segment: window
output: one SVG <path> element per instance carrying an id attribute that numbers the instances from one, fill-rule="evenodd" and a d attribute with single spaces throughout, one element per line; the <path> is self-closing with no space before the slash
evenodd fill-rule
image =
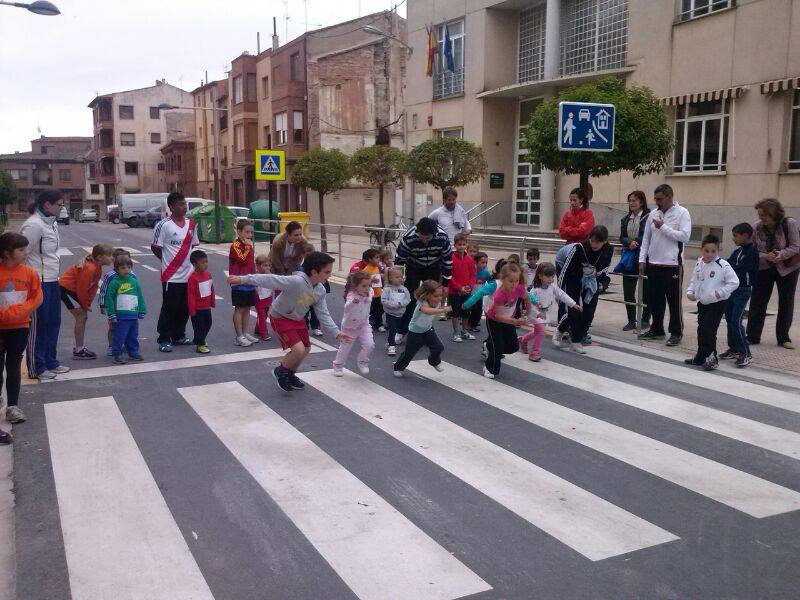
<path id="1" fill-rule="evenodd" d="M 48 168 L 38 168 L 34 170 L 33 181 L 34 184 L 47 185 L 52 185 L 52 171 Z"/>
<path id="2" fill-rule="evenodd" d="M 464 91 L 464 20 L 459 20 L 436 27 L 438 52 L 436 54 L 434 73 L 434 99 L 462 95 Z M 445 46 L 446 32 L 449 33 L 450 42 L 452 53 L 452 71 L 448 67 L 448 61 L 445 55 Z"/>
<path id="3" fill-rule="evenodd" d="M 158 106 L 150 106 L 149 109 L 150 119 L 159 119 L 160 117 L 160 111 Z"/>
<path id="4" fill-rule="evenodd" d="M 296 143 L 303 143 L 303 111 L 293 111 L 293 141 Z"/>
<path id="5" fill-rule="evenodd" d="M 161 162 L 159 162 L 157 167 L 158 171 L 165 171 L 165 163 Z"/>
<path id="6" fill-rule="evenodd" d="M 96 177 L 97 173 L 97 168 L 95 163 L 89 163 L 89 178 L 92 179 Z"/>
<path id="7" fill-rule="evenodd" d="M 243 87 L 242 76 L 241 75 L 234 77 L 233 84 L 233 103 L 238 104 L 242 102 L 243 98 Z"/>
<path id="8" fill-rule="evenodd" d="M 160 133 L 151 133 L 150 135 L 151 143 L 156 144 L 160 144 L 161 142 L 161 137 Z"/>
<path id="9" fill-rule="evenodd" d="M 47 154 L 48 152 L 48 147 L 46 146 L 41 146 L 41 154 Z"/>
<path id="10" fill-rule="evenodd" d="M 681 21 L 686 21 L 721 10 L 733 7 L 735 4 L 735 0 L 682 0 L 681 5 L 681 12 L 679 16 Z"/>
<path id="11" fill-rule="evenodd" d="M 119 119 L 134 119 L 134 107 L 130 105 L 119 105 Z"/>
<path id="12" fill-rule="evenodd" d="M 120 146 L 135 146 L 135 133 L 120 133 Z"/>
<path id="13" fill-rule="evenodd" d="M 277 85 L 279 81 L 278 75 L 279 71 L 279 69 L 277 66 L 272 68 L 272 83 L 273 85 Z"/>
<path id="14" fill-rule="evenodd" d="M 545 4 L 541 4 L 535 7 L 520 11 L 519 32 L 518 67 L 518 83 L 543 79 L 544 75 L 545 22 Z"/>
<path id="15" fill-rule="evenodd" d="M 14 181 L 20 180 L 26 178 L 22 176 L 26 173 L 18 169 L 9 169 L 7 172 Z"/>
<path id="16" fill-rule="evenodd" d="M 62 182 L 71 182 L 72 180 L 72 174 L 70 170 L 66 169 L 60 169 L 59 172 L 59 181 Z"/>
<path id="17" fill-rule="evenodd" d="M 725 172 L 726 165 L 729 99 L 686 104 L 677 108 L 675 134 L 674 172 L 678 173 L 699 172 Z"/>
<path id="18" fill-rule="evenodd" d="M 294 53 L 290 55 L 290 79 L 293 81 L 297 81 L 301 80 L 300 71 L 300 53 Z"/>
<path id="19" fill-rule="evenodd" d="M 271 131 L 269 126 L 263 126 L 263 148 L 271 148 L 272 141 L 271 140 Z"/>
<path id="20" fill-rule="evenodd" d="M 793 99 L 790 118 L 790 134 L 789 153 L 788 168 L 792 170 L 796 170 L 800 169 L 800 90 L 793 91 Z"/>
<path id="21" fill-rule="evenodd" d="M 201 158 L 200 161 L 200 169 L 201 171 L 204 170 L 204 159 Z"/>
<path id="22" fill-rule="evenodd" d="M 628 21 L 628 0 L 566 0 L 562 3 L 561 21 L 560 74 L 563 76 L 624 67 L 627 61 Z"/>
<path id="23" fill-rule="evenodd" d="M 285 145 L 287 142 L 287 112 L 283 112 L 275 115 L 275 123 L 276 139 L 277 145 Z"/>
<path id="24" fill-rule="evenodd" d="M 98 195 L 100 192 L 99 184 L 90 184 L 90 193 L 93 195 Z"/>
<path id="25" fill-rule="evenodd" d="M 124 168 L 125 174 L 134 175 L 138 175 L 138 162 L 124 162 Z"/>
<path id="26" fill-rule="evenodd" d="M 240 125 L 234 125 L 234 151 L 240 151 L 244 150 L 244 129 L 243 125 L 239 124 Z"/>
<path id="27" fill-rule="evenodd" d="M 265 99 L 269 98 L 269 78 L 268 76 L 264 76 L 261 81 L 262 83 L 262 98 Z"/>
<path id="28" fill-rule="evenodd" d="M 246 77 L 247 89 L 247 102 L 257 102 L 257 86 L 256 75 L 252 73 L 248 73 Z"/>
<path id="29" fill-rule="evenodd" d="M 180 173 L 182 170 L 182 155 L 178 154 L 177 157 L 177 169 Z"/>
<path id="30" fill-rule="evenodd" d="M 452 128 L 448 129 L 442 129 L 436 131 L 436 135 L 437 139 L 454 138 L 463 139 L 463 128 Z"/>

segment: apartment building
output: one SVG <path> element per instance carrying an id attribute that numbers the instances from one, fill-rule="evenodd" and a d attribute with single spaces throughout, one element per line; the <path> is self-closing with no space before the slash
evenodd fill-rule
<path id="1" fill-rule="evenodd" d="M 162 80 L 156 81 L 154 86 L 96 96 L 89 104 L 93 114 L 94 146 L 89 169 L 89 182 L 103 185 L 106 202 L 111 204 L 118 193 L 154 192 L 166 191 L 165 165 L 161 155 L 161 147 L 177 138 L 184 138 L 192 133 L 194 116 L 186 110 L 159 110 L 161 103 L 192 110 L 190 94 Z"/>
<path id="2" fill-rule="evenodd" d="M 31 141 L 31 151 L 0 155 L 0 169 L 9 173 L 15 184 L 18 192 L 17 205 L 6 207 L 9 213 L 25 214 L 29 205 L 35 200 L 37 194 L 44 189 L 59 189 L 64 196 L 65 204 L 70 210 L 92 207 L 100 208 L 86 198 L 85 160 L 84 156 L 90 151 L 92 144 L 92 137 L 41 137 Z"/>
<path id="3" fill-rule="evenodd" d="M 165 167 L 165 178 L 167 191 L 171 192 L 175 191 L 183 194 L 188 197 L 197 197 L 197 182 L 195 142 L 191 139 L 173 140 L 160 149 Z"/>
<path id="4" fill-rule="evenodd" d="M 415 49 L 408 66 L 406 109 L 409 115 L 408 147 L 434 136 L 457 135 L 483 146 L 491 173 L 503 173 L 505 186 L 491 189 L 489 179 L 460 191 L 460 200 L 469 205 L 482 201 L 501 204 L 481 220 L 486 225 L 525 229 L 552 229 L 566 206 L 568 194 L 578 177 L 552 173 L 526 161 L 523 128 L 538 104 L 567 87 L 607 75 L 623 78 L 630 85 L 647 85 L 661 100 L 675 135 L 675 149 L 668 172 L 636 179 L 626 172 L 592 180 L 596 218 L 616 228 L 628 191 L 641 188 L 651 197 L 654 185 L 665 181 L 674 187 L 676 199 L 690 209 L 694 224 L 693 239 L 711 230 L 726 233 L 735 222 L 754 220 L 753 204 L 763 197 L 776 196 L 797 216 L 800 198 L 800 0 L 508 0 L 504 2 L 453 0 L 408 0 L 409 42 Z M 406 208 L 419 215 L 440 203 L 431 190 L 417 186 L 406 193 Z M 432 27 L 439 45 L 433 77 L 426 76 L 427 27 Z M 446 32 L 452 42 L 454 70 L 447 70 L 443 52 Z"/>
<path id="5" fill-rule="evenodd" d="M 228 125 L 228 79 L 223 79 L 202 84 L 192 92 L 194 113 L 195 153 L 195 167 L 197 180 L 196 193 L 201 198 L 214 199 L 214 170 L 218 162 L 220 166 L 219 179 L 222 187 L 221 170 L 228 166 L 228 161 L 230 140 Z M 217 146 L 213 144 L 213 127 L 217 127 Z M 226 196 L 222 191 L 219 195 L 224 204 Z M 220 110 L 211 110 L 213 107 Z"/>

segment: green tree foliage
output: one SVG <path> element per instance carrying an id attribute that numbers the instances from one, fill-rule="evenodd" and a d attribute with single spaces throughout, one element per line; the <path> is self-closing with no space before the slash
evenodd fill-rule
<path id="1" fill-rule="evenodd" d="M 396 184 L 401 186 L 405 170 L 406 154 L 401 150 L 387 145 L 375 145 L 358 149 L 351 158 L 352 171 L 356 179 L 367 185 L 378 188 L 379 212 L 379 223 L 381 227 L 385 227 L 384 214 L 384 189 L 386 185 Z"/>
<path id="2" fill-rule="evenodd" d="M 406 165 L 407 174 L 418 183 L 429 183 L 441 190 L 447 187 L 461 187 L 478 181 L 486 174 L 488 167 L 484 154 L 481 148 L 470 142 L 457 138 L 448 137 L 444 138 L 427 140 L 414 147 L 409 153 Z"/>
<path id="3" fill-rule="evenodd" d="M 0 170 L 0 211 L 4 216 L 7 211 L 6 207 L 17 202 L 17 188 L 10 174 L 6 171 Z"/>
<path id="4" fill-rule="evenodd" d="M 556 98 L 543 102 L 535 111 L 527 128 L 525 143 L 529 153 L 527 160 L 550 170 L 572 174 L 580 172 L 583 154 L 591 176 L 600 176 L 623 170 L 632 171 L 635 177 L 666 170 L 673 146 L 672 134 L 669 128 L 666 114 L 651 91 L 645 87 L 626 88 L 623 80 L 615 77 L 607 77 L 592 83 L 567 89 L 560 93 Z M 558 104 L 562 101 L 604 103 L 613 104 L 616 108 L 616 127 L 613 152 L 577 152 L 561 152 L 558 148 L 559 125 L 558 120 Z"/>
<path id="5" fill-rule="evenodd" d="M 292 184 L 317 191 L 319 198 L 321 248 L 322 252 L 327 252 L 327 243 L 324 208 L 324 197 L 346 186 L 351 177 L 351 167 L 349 158 L 339 150 L 333 149 L 314 148 L 304 153 L 298 160 L 292 170 Z"/>

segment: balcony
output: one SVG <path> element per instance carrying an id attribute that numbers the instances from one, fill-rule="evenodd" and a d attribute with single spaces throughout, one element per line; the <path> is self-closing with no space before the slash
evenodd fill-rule
<path id="1" fill-rule="evenodd" d="M 109 129 L 113 128 L 113 111 L 112 104 L 110 100 L 102 101 L 95 107 L 93 114 L 94 132 L 97 133 L 103 129 Z"/>

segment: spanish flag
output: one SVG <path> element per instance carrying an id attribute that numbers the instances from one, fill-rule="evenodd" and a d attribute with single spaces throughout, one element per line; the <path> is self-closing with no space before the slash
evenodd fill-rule
<path id="1" fill-rule="evenodd" d="M 426 75 L 428 76 L 432 76 L 434 72 L 434 67 L 437 50 L 437 42 L 434 27 L 426 27 L 428 38 L 427 58 Z"/>

